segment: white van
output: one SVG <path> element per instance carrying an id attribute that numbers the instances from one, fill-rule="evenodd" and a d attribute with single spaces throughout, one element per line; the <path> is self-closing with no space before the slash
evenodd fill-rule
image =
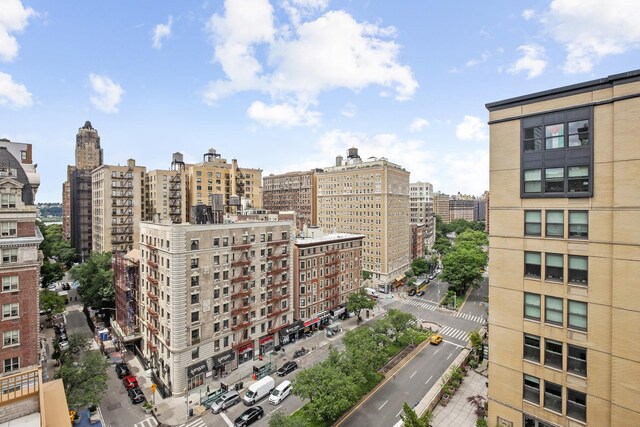
<path id="1" fill-rule="evenodd" d="M 291 381 L 285 380 L 276 387 L 272 392 L 269 398 L 269 402 L 274 405 L 280 404 L 286 397 L 290 395 L 292 387 Z"/>
<path id="2" fill-rule="evenodd" d="M 372 288 L 364 288 L 368 296 L 373 299 L 378 299 L 379 295 L 378 291 Z"/>
<path id="3" fill-rule="evenodd" d="M 265 376 L 250 386 L 243 397 L 243 401 L 245 405 L 250 406 L 256 402 L 262 399 L 268 395 L 274 390 L 275 386 L 275 380 L 270 376 Z"/>

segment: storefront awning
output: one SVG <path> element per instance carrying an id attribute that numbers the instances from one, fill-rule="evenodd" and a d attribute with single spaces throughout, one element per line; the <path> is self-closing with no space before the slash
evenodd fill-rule
<path id="1" fill-rule="evenodd" d="M 329 311 L 326 311 L 319 313 L 317 316 L 319 320 L 323 320 L 330 317 L 331 315 Z"/>
<path id="2" fill-rule="evenodd" d="M 316 317 L 317 318 L 314 318 L 304 322 L 304 326 L 307 327 L 312 325 L 318 322 L 319 322 L 320 318 Z"/>
<path id="3" fill-rule="evenodd" d="M 281 336 L 286 336 L 297 332 L 304 328 L 304 324 L 301 320 L 297 320 L 290 325 L 286 327 L 281 329 L 279 332 Z"/>
<path id="4" fill-rule="evenodd" d="M 395 280 L 399 282 L 405 279 L 406 276 L 403 274 L 399 276 L 395 279 Z"/>
<path id="5" fill-rule="evenodd" d="M 346 308 L 344 307 L 339 307 L 334 310 L 333 311 L 333 316 L 336 317 L 342 315 L 346 310 Z"/>

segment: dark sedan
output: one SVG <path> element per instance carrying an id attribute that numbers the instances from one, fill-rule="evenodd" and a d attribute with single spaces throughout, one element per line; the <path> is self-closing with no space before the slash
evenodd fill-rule
<path id="1" fill-rule="evenodd" d="M 129 389 L 127 393 L 132 403 L 136 404 L 141 403 L 145 401 L 145 397 L 143 393 L 139 387 L 136 387 Z"/>
<path id="2" fill-rule="evenodd" d="M 116 364 L 115 369 L 117 375 L 119 379 L 121 379 L 125 377 L 130 375 L 130 371 L 128 366 L 127 365 L 123 363 L 118 363 L 120 364 Z"/>
<path id="3" fill-rule="evenodd" d="M 239 417 L 235 419 L 234 424 L 235 427 L 244 427 L 248 426 L 252 424 L 256 421 L 262 419 L 264 412 L 261 406 L 255 406 L 251 407 L 242 413 Z"/>
<path id="4" fill-rule="evenodd" d="M 294 371 L 294 370 L 298 368 L 298 364 L 294 361 L 290 361 L 285 363 L 282 367 L 277 370 L 277 375 L 282 376 L 284 376 Z"/>

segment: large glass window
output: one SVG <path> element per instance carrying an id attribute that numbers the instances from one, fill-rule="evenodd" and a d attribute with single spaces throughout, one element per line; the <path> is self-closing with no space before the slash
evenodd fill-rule
<path id="1" fill-rule="evenodd" d="M 525 235 L 532 236 L 541 236 L 541 211 L 525 211 Z"/>
<path id="2" fill-rule="evenodd" d="M 553 367 L 558 369 L 562 369 L 562 365 L 563 355 L 562 357 L 563 344 L 560 342 L 548 339 L 545 339 L 545 357 L 544 364 L 547 366 Z"/>
<path id="3" fill-rule="evenodd" d="M 540 379 L 526 374 L 524 376 L 523 399 L 538 405 L 540 404 Z"/>
<path id="4" fill-rule="evenodd" d="M 525 152 L 530 152 L 541 151 L 542 147 L 542 126 L 536 126 L 534 127 L 524 129 L 524 142 L 523 146 Z"/>
<path id="5" fill-rule="evenodd" d="M 558 281 L 563 281 L 564 271 L 564 256 L 561 254 L 546 254 L 545 276 L 547 280 Z"/>
<path id="6" fill-rule="evenodd" d="M 588 324 L 588 320 L 587 313 L 588 315 L 587 303 L 583 302 L 568 300 L 568 327 L 571 328 L 586 331 Z"/>
<path id="7" fill-rule="evenodd" d="M 567 395 L 566 416 L 586 423 L 586 394 L 584 393 L 567 388 Z"/>
<path id="8" fill-rule="evenodd" d="M 561 414 L 562 412 L 562 387 L 559 385 L 551 382 L 545 381 L 544 406 L 546 408 Z"/>
<path id="9" fill-rule="evenodd" d="M 541 299 L 539 294 L 524 293 L 524 317 L 531 319 L 540 320 L 541 314 Z"/>
<path id="10" fill-rule="evenodd" d="M 540 337 L 532 335 L 526 334 L 524 336 L 524 359 L 540 363 Z"/>
<path id="11" fill-rule="evenodd" d="M 565 191 L 564 186 L 564 168 L 545 168 L 545 193 L 561 193 Z"/>
<path id="12" fill-rule="evenodd" d="M 563 299 L 549 296 L 545 296 L 545 322 L 553 324 L 562 325 L 563 323 Z"/>
<path id="13" fill-rule="evenodd" d="M 587 349 L 569 344 L 568 343 L 567 362 L 567 372 L 584 377 L 588 376 L 587 375 Z"/>
<path id="14" fill-rule="evenodd" d="M 546 211 L 546 237 L 564 237 L 564 211 Z"/>
<path id="15" fill-rule="evenodd" d="M 531 278 L 532 277 L 536 278 L 540 278 L 541 274 L 541 254 L 538 252 L 525 252 L 525 277 Z"/>
<path id="16" fill-rule="evenodd" d="M 569 211 L 569 238 L 588 238 L 588 211 Z"/>
<path id="17" fill-rule="evenodd" d="M 579 120 L 581 121 L 569 122 L 568 125 L 568 146 L 573 147 L 584 146 L 589 144 L 589 120 Z"/>
<path id="18" fill-rule="evenodd" d="M 564 123 L 549 125 L 545 126 L 545 146 L 546 150 L 554 149 L 559 148 L 564 148 Z"/>
<path id="19" fill-rule="evenodd" d="M 573 167 L 568 167 L 567 176 L 568 174 L 568 192 L 589 192 L 589 166 L 575 166 Z"/>
<path id="20" fill-rule="evenodd" d="M 580 256 L 568 255 L 568 279 L 569 283 L 581 285 L 587 285 L 588 281 L 588 257 Z"/>
<path id="21" fill-rule="evenodd" d="M 530 170 L 524 170 L 524 193 L 540 193 L 542 190 L 541 179 L 542 173 L 541 169 L 534 169 Z"/>

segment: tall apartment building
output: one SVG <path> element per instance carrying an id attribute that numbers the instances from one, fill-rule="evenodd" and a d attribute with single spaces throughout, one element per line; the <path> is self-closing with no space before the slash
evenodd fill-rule
<path id="1" fill-rule="evenodd" d="M 640 226 L 640 153 L 637 136 L 640 131 L 640 74 L 640 70 L 488 104 L 491 132 L 490 180 L 491 184 L 490 227 L 490 302 L 489 425 L 538 427 L 551 426 L 640 426 L 640 343 L 637 330 L 640 317 Z"/>
<path id="2" fill-rule="evenodd" d="M 400 166 L 385 159 L 368 158 L 365 162 L 359 157 L 357 148 L 348 149 L 346 160 L 339 156 L 336 160 L 336 166 L 325 168 L 323 172 L 318 174 L 318 225 L 330 232 L 361 234 L 365 235 L 362 258 L 362 268 L 372 273 L 374 278 L 384 287 L 406 271 L 411 261 L 410 257 L 409 172 Z"/>
<path id="3" fill-rule="evenodd" d="M 445 224 L 451 221 L 449 204 L 450 196 L 437 191 L 433 196 L 434 215 L 439 216 Z"/>
<path id="4" fill-rule="evenodd" d="M 304 322 L 303 326 L 312 328 L 319 324 L 327 322 L 331 316 L 339 316 L 344 310 L 349 295 L 361 289 L 362 259 L 362 243 L 365 236 L 345 233 L 325 234 L 320 227 L 307 227 L 303 232 L 294 242 L 293 269 L 293 290 L 294 318 Z"/>
<path id="5" fill-rule="evenodd" d="M 262 169 L 240 168 L 236 159 L 232 159 L 230 164 L 215 150 L 211 149 L 203 155 L 203 161 L 199 163 L 186 165 L 186 172 L 189 178 L 188 190 L 189 194 L 189 206 L 194 206 L 199 204 L 210 205 L 210 197 L 214 194 L 222 194 L 225 206 L 229 206 L 232 202 L 231 196 L 238 196 L 244 207 L 250 205 L 254 208 L 262 208 Z"/>
<path id="6" fill-rule="evenodd" d="M 97 130 L 92 127 L 91 122 L 87 121 L 78 131 L 76 136 L 75 165 L 67 167 L 67 180 L 63 185 L 63 235 L 69 238 L 79 257 L 84 258 L 88 257 L 92 249 L 92 196 L 90 182 L 91 171 L 97 167 L 103 164 L 103 152 L 100 146 L 100 138 Z"/>
<path id="7" fill-rule="evenodd" d="M 149 218 L 159 218 L 161 220 L 168 220 L 173 223 L 184 223 L 189 222 L 190 215 L 188 197 L 188 178 L 186 172 L 182 154 L 177 152 L 173 154 L 171 166 L 171 170 L 153 170 L 148 173 L 148 192 Z"/>
<path id="8" fill-rule="evenodd" d="M 3 374 L 8 374 L 26 367 L 39 365 L 39 302 L 41 257 L 38 248 L 43 238 L 35 222 L 36 217 L 35 195 L 41 181 L 32 160 L 32 145 L 28 144 L 12 142 L 7 139 L 0 139 L 0 251 L 2 258 L 0 269 L 2 288 L 0 295 L 0 304 L 2 308 L 2 319 L 0 325 L 3 341 L 0 353 Z"/>
<path id="9" fill-rule="evenodd" d="M 115 297 L 115 322 L 112 321 L 111 325 L 119 341 L 131 349 L 137 344 L 139 347 L 140 333 L 140 315 L 139 311 L 140 291 L 140 250 L 134 249 L 128 253 L 116 252 L 113 256 L 114 287 Z"/>
<path id="10" fill-rule="evenodd" d="M 296 227 L 301 230 L 304 225 L 315 225 L 317 221 L 317 175 L 323 169 L 311 169 L 313 170 L 302 172 L 290 172 L 278 175 L 271 174 L 263 179 L 263 208 L 272 212 L 287 211 L 296 211 L 299 222 Z"/>
<path id="11" fill-rule="evenodd" d="M 435 242 L 435 222 L 434 213 L 433 184 L 425 182 L 410 183 L 410 220 L 411 224 L 425 224 L 425 240 L 424 244 L 430 249 Z"/>
<path id="12" fill-rule="evenodd" d="M 462 195 L 459 194 L 450 196 L 449 205 L 450 215 L 449 213 L 450 221 L 458 219 L 463 219 L 467 221 L 473 221 L 476 219 L 475 216 L 476 208 L 475 210 L 476 203 L 476 199 L 474 196 Z"/>
<path id="13" fill-rule="evenodd" d="M 93 208 L 92 226 L 93 230 L 92 250 L 98 252 L 128 252 L 134 248 L 139 249 L 139 233 L 140 221 L 147 219 L 146 206 L 146 167 L 136 165 L 134 160 L 130 158 L 125 166 L 103 165 L 93 170 L 91 174 Z"/>
<path id="14" fill-rule="evenodd" d="M 411 223 L 411 243 L 410 252 L 412 260 L 425 255 L 426 228 L 426 224 L 415 224 Z"/>
<path id="15" fill-rule="evenodd" d="M 245 369 L 248 375 L 251 371 L 251 362 L 272 351 L 279 339 L 279 332 L 292 322 L 291 302 L 291 240 L 294 225 L 290 221 L 211 224 L 177 224 L 142 222 L 140 232 L 141 246 L 140 255 L 141 297 L 139 310 L 142 339 L 142 352 L 151 365 L 153 381 L 166 393 L 176 395 L 204 384 L 234 369 Z"/>

